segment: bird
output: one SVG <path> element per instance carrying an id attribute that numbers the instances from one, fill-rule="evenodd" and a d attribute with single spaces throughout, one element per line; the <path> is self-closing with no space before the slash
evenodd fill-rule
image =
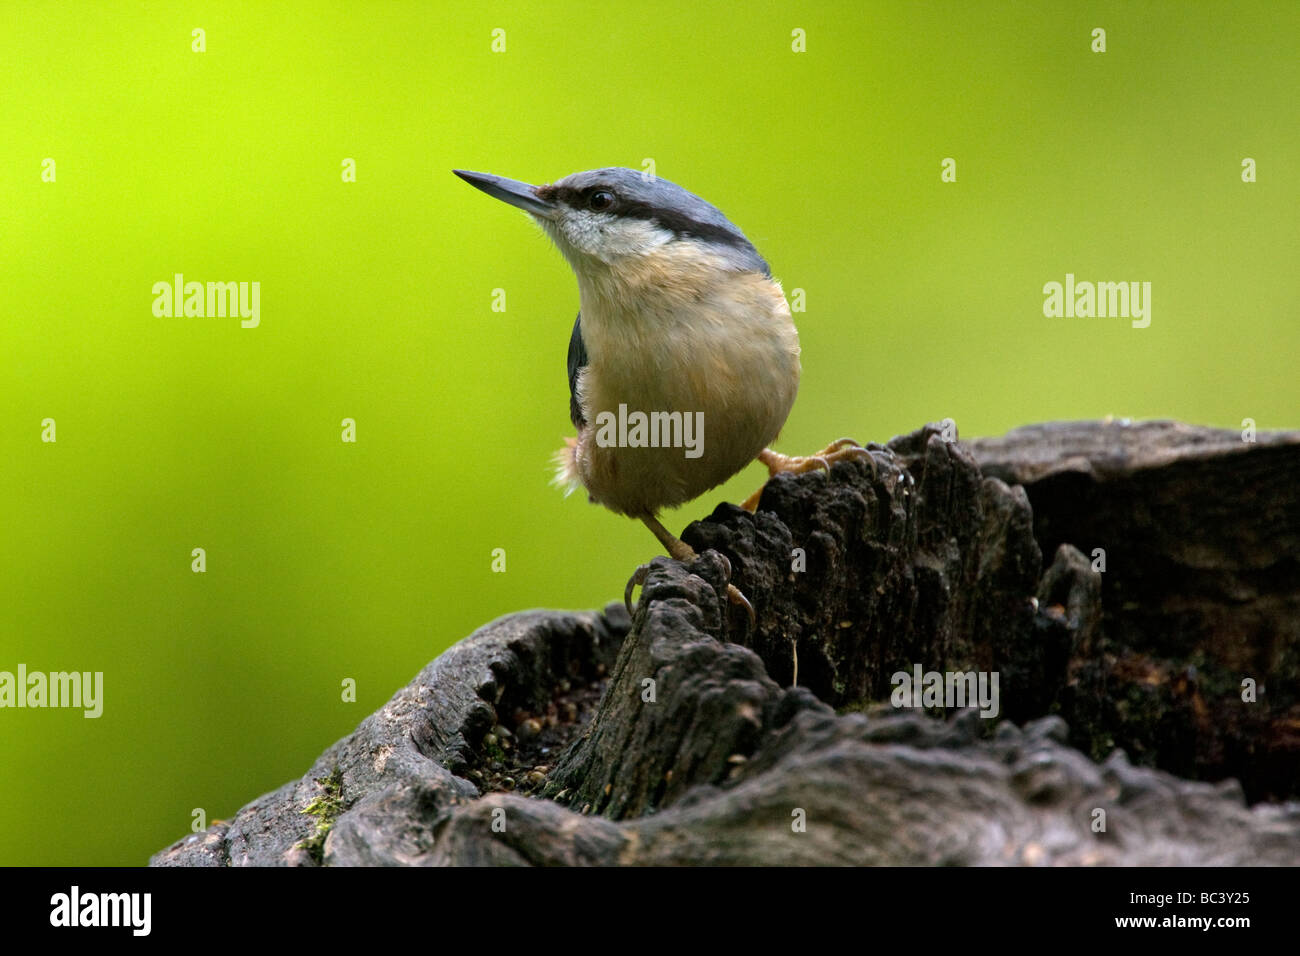
<path id="1" fill-rule="evenodd" d="M 492 174 L 455 169 L 454 174 L 483 192 L 527 213 L 556 245 L 576 275 L 580 302 L 567 353 L 570 418 L 577 432 L 556 455 L 557 482 L 569 491 L 584 488 L 591 502 L 644 523 L 673 558 L 686 563 L 698 555 L 660 522 L 659 513 L 697 498 L 758 459 L 773 476 L 781 472 L 803 473 L 849 456 L 872 463 L 868 450 L 844 437 L 811 456 L 787 456 L 771 449 L 793 406 L 801 377 L 800 344 L 788 303 L 769 266 L 739 228 L 706 200 L 659 176 L 618 166 L 573 173 L 549 184 L 535 185 Z M 743 607 L 754 625 L 754 607 L 734 583 L 725 557 L 729 603 Z M 629 611 L 633 588 L 645 582 L 648 564 L 635 570 L 624 594 Z M 755 511 L 762 488 L 741 505 Z"/>

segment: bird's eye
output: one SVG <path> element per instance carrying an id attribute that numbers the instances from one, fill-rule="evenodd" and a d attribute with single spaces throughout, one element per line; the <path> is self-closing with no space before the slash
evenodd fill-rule
<path id="1" fill-rule="evenodd" d="M 612 192 L 605 190 L 597 190 L 589 197 L 589 205 L 592 210 L 599 211 L 603 211 L 608 209 L 614 204 L 615 198 Z"/>

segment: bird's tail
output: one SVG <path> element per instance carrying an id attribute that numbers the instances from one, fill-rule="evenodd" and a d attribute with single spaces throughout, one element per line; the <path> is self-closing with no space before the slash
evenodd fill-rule
<path id="1" fill-rule="evenodd" d="M 566 498 L 581 486 L 577 466 L 576 458 L 578 439 L 573 437 L 567 437 L 565 441 L 565 446 L 557 451 L 553 457 L 555 472 L 551 483 L 556 487 L 563 489 Z"/>

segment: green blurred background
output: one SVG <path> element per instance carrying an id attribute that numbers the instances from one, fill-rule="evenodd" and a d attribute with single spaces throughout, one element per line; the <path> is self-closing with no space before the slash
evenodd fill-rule
<path id="1" fill-rule="evenodd" d="M 494 617 L 528 607 L 591 608 L 618 596 L 632 568 L 659 550 L 643 527 L 550 488 L 550 456 L 571 431 L 563 360 L 578 298 L 568 266 L 524 215 L 475 191 L 449 173 L 456 166 L 541 182 L 594 166 L 655 164 L 657 173 L 715 202 L 758 246 L 787 290 L 804 289 L 802 391 L 778 448 L 800 454 L 844 433 L 879 441 L 950 415 L 968 438 L 1043 419 L 1130 416 L 1267 428 L 1299 426 L 1297 3 L 602 4 L 68 4 L 4 2 L 0 61 L 0 669 L 104 671 L 104 716 L 65 710 L 0 710 L 0 864 L 136 864 L 189 831 L 194 807 L 216 820 L 299 774 L 441 650 Z M 1044 319 L 1042 285 L 1070 271 L 1080 279 L 1152 282 L 1152 326 L 1136 331 L 1123 319 Z M 261 282 L 261 327 L 218 318 L 155 318 L 151 287 L 179 271 L 196 280 Z M 758 465 L 666 520 L 672 531 L 757 487 L 765 474 Z M 939 182 L 943 157 L 957 160 L 957 183 Z M 1090 52 L 1092 28 L 1107 29 L 1107 53 Z M 1258 161 L 1258 183 L 1241 182 L 1242 158 Z M 207 549 L 207 573 L 191 572 L 192 548 Z M 57 420 L 57 444 L 39 440 L 44 418 Z M 357 443 L 339 440 L 344 417 L 357 420 Z M 492 573 L 492 549 L 506 549 L 507 572 Z M 57 182 L 40 181 L 44 158 L 56 159 Z M 206 53 L 191 51 L 193 28 L 206 30 Z M 343 679 L 357 680 L 356 703 L 341 700 Z M 341 161 L 352 157 L 358 182 L 342 182 Z M 793 29 L 806 30 L 806 53 L 792 52 Z M 505 52 L 492 52 L 492 29 L 505 29 Z M 506 289 L 507 311 L 491 310 L 495 288 Z"/>

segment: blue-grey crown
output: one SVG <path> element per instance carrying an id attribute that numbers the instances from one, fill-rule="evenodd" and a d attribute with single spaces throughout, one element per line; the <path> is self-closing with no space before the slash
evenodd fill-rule
<path id="1" fill-rule="evenodd" d="M 622 167 L 610 167 L 572 174 L 552 184 L 538 187 L 537 193 L 541 198 L 577 208 L 587 207 L 595 194 L 604 191 L 614 195 L 614 203 L 600 211 L 611 215 L 650 221 L 680 238 L 699 240 L 726 248 L 742 267 L 770 276 L 769 267 L 743 233 L 715 207 L 700 197 L 667 180 Z"/>

